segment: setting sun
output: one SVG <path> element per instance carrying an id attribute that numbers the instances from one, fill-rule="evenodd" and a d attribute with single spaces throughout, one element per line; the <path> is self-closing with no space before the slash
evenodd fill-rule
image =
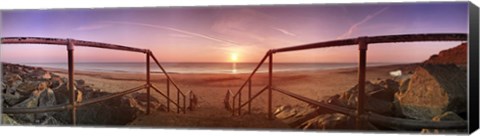
<path id="1" fill-rule="evenodd" d="M 231 53 L 230 58 L 231 61 L 233 62 L 237 62 L 238 60 L 238 54 L 236 53 Z"/>

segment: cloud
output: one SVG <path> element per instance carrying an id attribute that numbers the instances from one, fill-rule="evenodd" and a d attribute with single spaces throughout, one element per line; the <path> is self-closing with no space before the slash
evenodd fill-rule
<path id="1" fill-rule="evenodd" d="M 101 29 L 112 26 L 109 24 L 92 24 L 90 25 L 82 26 L 75 28 L 75 30 L 80 31 L 96 30 Z"/>
<path id="2" fill-rule="evenodd" d="M 379 15 L 384 12 L 388 9 L 388 7 L 384 7 L 386 8 L 383 8 L 376 12 L 372 14 L 368 15 L 364 18 L 358 22 L 352 25 L 348 30 L 348 31 L 337 37 L 336 39 L 340 39 L 345 38 L 349 36 L 357 29 L 358 29 L 359 26 L 365 23 Z"/>
<path id="3" fill-rule="evenodd" d="M 275 27 L 270 27 L 273 29 L 281 32 L 286 35 L 292 36 L 296 36 L 296 34 L 290 32 L 284 29 L 279 28 Z"/>
<path id="4" fill-rule="evenodd" d="M 224 44 L 218 44 L 220 45 L 224 45 L 229 46 L 234 45 L 238 46 L 240 45 L 232 41 L 221 39 L 210 36 L 204 34 L 192 32 L 184 30 L 171 27 L 162 26 L 158 25 L 149 24 L 133 22 L 129 22 L 113 21 L 105 21 L 103 22 L 114 24 L 130 25 L 141 26 L 146 27 L 159 29 L 171 31 L 183 34 L 190 36 L 201 38 L 212 41 L 222 43 L 226 43 Z"/>
<path id="5" fill-rule="evenodd" d="M 182 38 L 190 38 L 193 36 L 182 34 L 177 33 L 173 33 L 168 35 L 171 37 Z"/>
<path id="6" fill-rule="evenodd" d="M 262 48 L 262 51 L 281 46 L 292 45 L 289 43 L 298 43 L 296 38 L 296 34 L 282 28 L 284 25 L 281 20 L 275 17 L 260 11 L 252 9 L 244 8 L 243 9 L 224 11 L 226 12 L 219 12 L 213 23 L 211 27 L 211 31 L 216 33 L 220 36 L 225 37 L 232 40 L 241 42 L 243 46 L 258 46 Z M 283 35 L 292 36 L 292 37 L 285 38 Z"/>

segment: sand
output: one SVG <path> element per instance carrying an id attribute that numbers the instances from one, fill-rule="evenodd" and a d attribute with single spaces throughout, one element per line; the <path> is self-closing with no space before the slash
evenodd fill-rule
<path id="1" fill-rule="evenodd" d="M 129 125 L 149 126 L 194 127 L 227 127 L 258 128 L 277 128 L 288 127 L 283 125 L 268 125 L 268 123 L 261 123 L 258 118 L 260 114 L 265 120 L 268 96 L 266 91 L 253 101 L 252 106 L 252 111 L 256 116 L 245 117 L 245 118 L 258 121 L 247 123 L 240 121 L 233 123 L 236 117 L 231 117 L 231 113 L 224 109 L 224 100 L 226 92 L 230 89 L 232 92 L 236 92 L 249 76 L 249 74 L 169 74 L 183 92 L 187 92 L 191 90 L 199 99 L 199 103 L 196 111 L 187 112 L 185 115 L 172 115 L 175 113 L 167 113 L 155 112 L 151 115 L 139 118 Z M 357 68 L 346 68 L 344 69 L 309 71 L 285 72 L 275 72 L 273 76 L 273 86 L 279 88 L 293 92 L 313 99 L 320 100 L 333 95 L 341 93 L 351 88 L 357 84 Z M 75 79 L 82 79 L 86 81 L 86 84 L 91 84 L 95 87 L 107 92 L 119 92 L 131 88 L 145 84 L 146 75 L 139 73 L 102 72 L 80 71 L 76 71 Z M 393 65 L 387 66 L 371 67 L 367 68 L 367 80 L 371 80 L 392 78 L 388 72 L 396 70 L 411 68 L 412 65 Z M 273 108 L 283 105 L 307 105 L 302 102 L 277 92 L 273 92 Z M 268 84 L 268 73 L 257 73 L 252 79 L 252 95 L 256 93 Z M 160 73 L 156 73 L 151 76 L 153 85 L 160 89 L 162 92 L 166 93 L 166 77 Z M 67 76 L 64 70 L 52 69 L 47 69 L 61 76 Z M 242 92 L 242 101 L 244 102 L 248 96 L 248 87 L 245 87 Z M 167 100 L 157 93 L 152 91 L 154 97 L 163 102 Z M 176 93 L 172 84 L 170 97 L 176 101 Z M 214 118 L 223 120 L 224 124 L 216 122 Z M 192 116 L 184 121 L 180 116 Z M 172 112 L 177 110 L 171 104 Z M 166 116 L 170 120 L 165 120 Z"/>

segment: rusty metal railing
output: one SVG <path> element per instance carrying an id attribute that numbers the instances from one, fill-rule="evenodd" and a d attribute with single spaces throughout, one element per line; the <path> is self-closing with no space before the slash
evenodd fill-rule
<path id="1" fill-rule="evenodd" d="M 181 108 L 185 114 L 186 112 L 185 108 L 186 106 L 185 96 L 178 85 L 175 83 L 150 50 L 130 47 L 119 45 L 95 42 L 70 39 L 47 38 L 39 37 L 6 37 L 1 39 L 2 44 L 40 44 L 63 45 L 67 47 L 68 59 L 68 90 L 70 93 L 70 102 L 67 104 L 58 105 L 46 107 L 26 108 L 3 108 L 1 113 L 14 114 L 34 113 L 58 111 L 71 110 L 71 118 L 73 126 L 77 124 L 76 115 L 76 109 L 85 106 L 101 102 L 135 92 L 145 89 L 147 90 L 147 107 L 146 114 L 150 114 L 150 95 L 151 97 L 150 88 L 153 88 L 157 92 L 167 99 L 167 107 L 170 112 L 170 101 L 177 107 L 177 113 L 179 113 Z M 76 97 L 74 87 L 74 46 L 79 46 L 99 48 L 144 53 L 146 54 L 146 84 L 120 92 L 111 95 L 90 99 L 86 101 L 78 103 L 75 101 Z M 167 79 L 167 95 L 165 95 L 156 87 L 151 82 L 150 75 L 150 57 L 154 60 L 156 65 L 160 68 Z M 169 85 L 171 82 L 177 90 L 177 103 L 173 102 L 170 98 L 170 89 Z M 180 93 L 183 99 L 183 109 L 180 105 Z"/>
<path id="2" fill-rule="evenodd" d="M 288 47 L 269 50 L 261 60 L 253 71 L 232 98 L 232 113 L 233 117 L 237 112 L 240 116 L 245 105 L 249 105 L 248 112 L 250 112 L 250 107 L 251 103 L 255 98 L 266 90 L 268 90 L 268 96 L 267 111 L 269 119 L 273 119 L 272 106 L 272 91 L 276 91 L 297 99 L 330 111 L 343 113 L 347 115 L 356 117 L 356 125 L 358 129 L 361 129 L 363 120 L 374 122 L 379 124 L 383 124 L 391 126 L 401 126 L 409 128 L 467 128 L 467 121 L 444 121 L 440 122 L 426 121 L 412 120 L 388 117 L 370 112 L 365 112 L 364 107 L 365 95 L 366 56 L 368 44 L 385 43 L 410 42 L 439 41 L 467 41 L 467 34 L 461 33 L 436 33 L 434 34 L 414 34 L 394 35 L 390 35 L 367 37 L 361 37 L 349 39 L 329 41 Z M 358 75 L 358 102 L 356 110 L 348 109 L 333 105 L 318 102 L 302 96 L 280 89 L 274 88 L 272 79 L 273 75 L 273 55 L 277 53 L 320 48 L 346 46 L 350 46 L 353 45 L 358 45 L 359 52 Z M 268 85 L 252 97 L 249 93 L 247 101 L 241 104 L 242 90 L 248 83 L 249 87 L 249 92 L 251 91 L 251 81 L 253 76 L 256 72 L 264 63 L 267 58 L 269 59 L 268 66 Z M 238 96 L 238 107 L 235 109 L 235 102 Z"/>

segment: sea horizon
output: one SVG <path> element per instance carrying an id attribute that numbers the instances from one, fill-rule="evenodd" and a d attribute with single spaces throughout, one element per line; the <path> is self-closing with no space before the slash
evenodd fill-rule
<path id="1" fill-rule="evenodd" d="M 236 63 L 220 62 L 160 62 L 160 63 L 168 73 L 177 73 L 181 74 L 198 73 L 234 74 L 251 73 L 258 64 L 258 62 L 240 62 Z M 145 73 L 146 67 L 146 62 L 75 62 L 75 70 L 102 72 L 117 72 L 140 73 Z M 357 67 L 359 63 L 353 62 L 275 62 L 273 65 L 273 72 L 303 71 L 328 70 L 334 69 L 351 68 Z M 15 63 L 18 64 L 37 67 L 60 69 L 67 69 L 67 62 L 35 62 L 33 63 Z M 367 63 L 367 67 L 405 64 L 409 64 L 411 63 L 377 62 Z M 162 73 L 159 67 L 152 61 L 150 65 L 152 73 Z M 268 64 L 263 64 L 257 72 L 262 73 L 268 72 Z"/>

